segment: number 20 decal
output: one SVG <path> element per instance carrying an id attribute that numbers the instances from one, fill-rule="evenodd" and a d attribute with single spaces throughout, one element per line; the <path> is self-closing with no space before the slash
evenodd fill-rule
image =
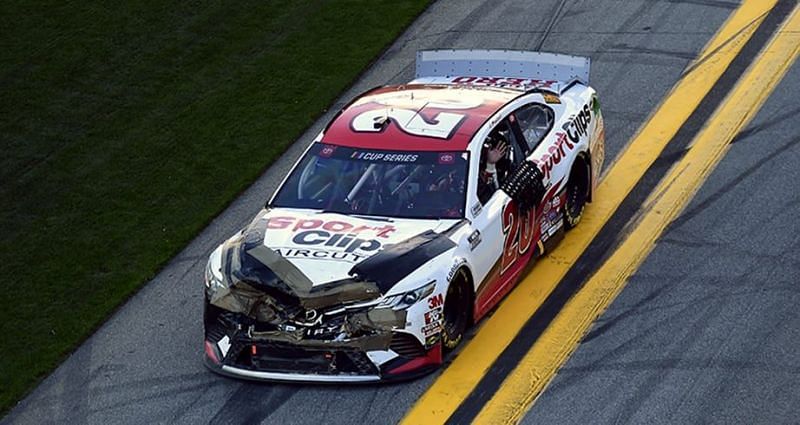
<path id="1" fill-rule="evenodd" d="M 520 214 L 519 209 L 516 202 L 512 201 L 505 206 L 502 216 L 502 221 L 504 238 L 504 247 L 501 262 L 501 275 L 507 271 L 517 260 L 529 250 L 533 242 L 534 216 L 534 209 L 529 209 L 524 215 Z"/>

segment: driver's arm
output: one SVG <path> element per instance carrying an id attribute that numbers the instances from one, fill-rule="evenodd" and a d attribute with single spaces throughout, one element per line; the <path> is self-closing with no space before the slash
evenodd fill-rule
<path id="1" fill-rule="evenodd" d="M 504 141 L 502 141 L 492 148 L 487 152 L 486 163 L 484 173 L 487 179 L 487 183 L 490 183 L 494 189 L 499 188 L 499 182 L 496 164 L 508 154 L 510 146 Z"/>
<path id="2" fill-rule="evenodd" d="M 483 178 L 485 184 L 486 184 L 492 188 L 492 190 L 496 190 L 499 186 L 499 182 L 497 177 L 497 173 L 496 164 L 494 163 L 487 162 L 485 170 L 484 170 L 482 178 Z"/>

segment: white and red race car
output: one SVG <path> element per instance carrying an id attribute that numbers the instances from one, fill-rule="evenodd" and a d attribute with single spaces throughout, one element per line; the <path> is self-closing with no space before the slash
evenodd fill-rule
<path id="1" fill-rule="evenodd" d="M 597 183 L 604 156 L 604 125 L 595 91 L 588 86 L 590 62 L 587 58 L 547 53 L 495 50 L 435 50 L 418 52 L 416 79 L 406 84 L 370 89 L 344 108 L 312 143 L 268 203 L 249 225 L 219 246 L 211 255 L 205 273 L 205 363 L 217 373 L 251 379 L 326 382 L 367 382 L 407 378 L 434 370 L 462 339 L 466 329 L 491 310 L 518 281 L 525 266 L 556 244 L 565 230 L 577 225 Z"/>

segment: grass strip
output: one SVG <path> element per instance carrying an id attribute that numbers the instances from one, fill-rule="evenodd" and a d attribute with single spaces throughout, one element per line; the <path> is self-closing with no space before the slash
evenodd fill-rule
<path id="1" fill-rule="evenodd" d="M 4 412 L 99 326 L 116 307 L 149 279 L 218 213 L 265 170 L 426 6 L 428 0 L 184 2 L 163 0 L 130 2 L 8 1 L 0 5 L 0 264 L 0 412 Z"/>

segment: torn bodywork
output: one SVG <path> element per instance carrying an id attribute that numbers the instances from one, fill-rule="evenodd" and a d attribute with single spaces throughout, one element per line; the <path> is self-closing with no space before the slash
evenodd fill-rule
<path id="1" fill-rule="evenodd" d="M 296 266 L 264 243 L 268 221 L 263 215 L 220 247 L 219 260 L 205 273 L 207 282 L 205 316 L 207 356 L 218 370 L 258 371 L 262 373 L 298 373 L 331 376 L 377 376 L 382 373 L 368 357 L 367 353 L 392 353 L 393 346 L 401 356 L 419 356 L 427 354 L 424 347 L 402 332 L 407 320 L 407 311 L 382 302 L 387 289 L 392 287 L 385 281 L 360 275 L 351 270 L 350 277 L 316 285 Z M 407 252 L 415 246 L 431 245 L 436 238 L 424 233 L 400 244 L 402 248 L 386 246 L 387 253 Z"/>
<path id="2" fill-rule="evenodd" d="M 307 339 L 308 336 L 330 336 L 331 340 L 324 343 L 325 346 L 379 349 L 387 349 L 391 336 L 388 331 L 405 323 L 405 312 L 388 309 L 371 309 L 382 294 L 376 283 L 364 280 L 346 279 L 316 286 L 295 266 L 263 243 L 267 220 L 263 218 L 257 220 L 237 237 L 226 242 L 223 246 L 222 278 L 224 283 L 208 297 L 210 304 L 232 313 L 237 313 L 254 320 L 262 326 L 275 327 L 269 330 L 257 330 L 254 323 L 247 328 L 249 337 L 257 341 L 274 341 L 305 345 L 319 345 L 319 339 Z"/>

